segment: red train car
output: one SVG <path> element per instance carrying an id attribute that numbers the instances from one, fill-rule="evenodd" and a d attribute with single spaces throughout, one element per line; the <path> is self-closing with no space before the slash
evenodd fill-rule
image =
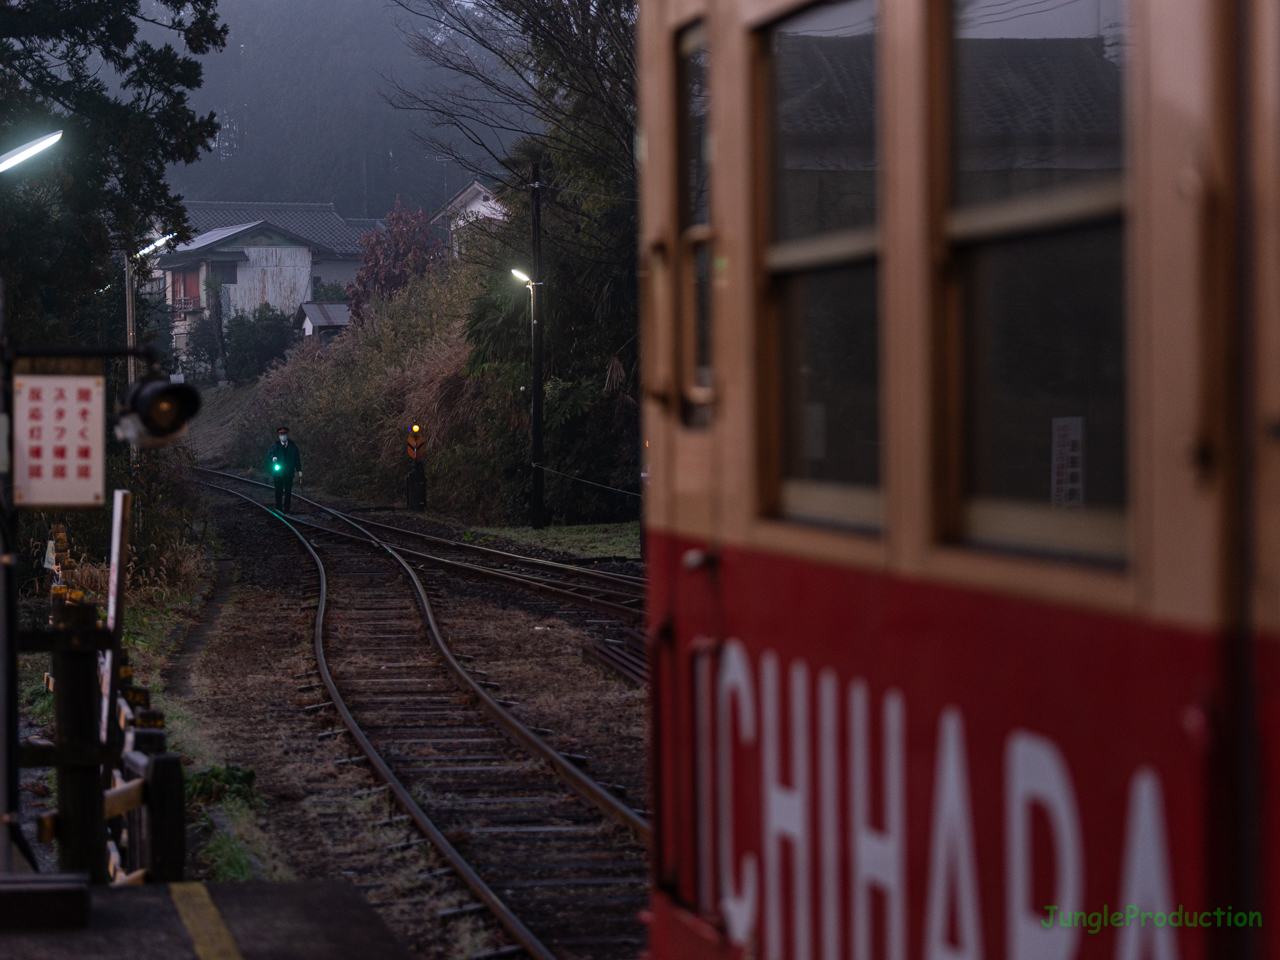
<path id="1" fill-rule="evenodd" d="M 1280 745 L 1280 7 L 1259 0 L 641 0 L 639 30 L 642 305 L 650 484 L 645 519 L 651 574 L 655 850 L 650 948 L 656 960 L 1168 960 L 1280 954 Z"/>

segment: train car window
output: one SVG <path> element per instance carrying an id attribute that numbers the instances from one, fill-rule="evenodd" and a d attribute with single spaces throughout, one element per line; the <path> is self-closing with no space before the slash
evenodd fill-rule
<path id="1" fill-rule="evenodd" d="M 1030 4 L 1003 0 L 956 0 L 954 10 L 951 205 L 947 226 L 954 256 L 963 350 L 953 360 L 959 370 L 963 399 L 957 421 L 958 536 L 975 544 L 1123 563 L 1127 553 L 1125 300 L 1123 202 L 1123 82 L 1126 39 L 1123 0 L 1039 0 Z"/>
<path id="2" fill-rule="evenodd" d="M 780 330 L 781 513 L 786 518 L 874 529 L 881 527 L 877 277 L 877 194 L 876 39 L 878 15 L 876 0 L 843 0 L 811 7 L 772 26 L 768 39 L 772 89 L 771 236 L 765 259 L 773 279 Z"/>
<path id="3" fill-rule="evenodd" d="M 708 122 L 708 56 L 705 27 L 699 23 L 682 30 L 678 37 L 678 65 L 679 129 L 678 134 L 680 227 L 683 274 L 683 335 L 681 339 L 684 419 L 689 426 L 705 426 L 709 421 L 709 404 L 712 400 L 711 247 L 708 180 L 710 153 Z"/>

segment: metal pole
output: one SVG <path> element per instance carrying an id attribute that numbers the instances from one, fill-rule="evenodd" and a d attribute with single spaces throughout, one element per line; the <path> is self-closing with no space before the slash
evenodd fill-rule
<path id="1" fill-rule="evenodd" d="M 532 337 L 532 396 L 531 453 L 532 465 L 531 488 L 531 521 L 534 529 L 545 527 L 543 496 L 543 379 L 542 374 L 543 346 L 541 306 L 541 223 L 540 212 L 541 198 L 540 165 L 536 163 L 532 164 L 531 202 L 532 252 L 531 313 Z"/>
<path id="2" fill-rule="evenodd" d="M 3 539 L 0 549 L 6 555 L 0 558 L 0 696 L 0 770 L 5 778 L 0 795 L 0 814 L 6 826 L 0 837 L 0 872 L 7 873 L 13 871 L 12 843 L 8 834 L 17 826 L 14 819 L 19 813 L 19 788 L 17 747 L 19 735 L 18 708 L 18 673 L 15 583 L 10 563 L 4 561 L 12 559 L 14 538 L 4 485 L 0 480 L 0 535 Z M 12 408 L 8 367 L 0 353 L 0 400 L 6 420 Z M 4 281 L 0 277 L 0 347 L 5 343 L 4 326 Z M 10 426 L 0 440 L 8 450 L 10 464 L 12 460 L 11 444 L 12 431 Z"/>

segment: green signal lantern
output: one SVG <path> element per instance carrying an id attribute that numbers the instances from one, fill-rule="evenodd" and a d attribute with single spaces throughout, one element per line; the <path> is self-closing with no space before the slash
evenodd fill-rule
<path id="1" fill-rule="evenodd" d="M 273 466 L 273 470 L 278 473 L 281 469 L 281 465 L 276 457 L 272 457 Z"/>

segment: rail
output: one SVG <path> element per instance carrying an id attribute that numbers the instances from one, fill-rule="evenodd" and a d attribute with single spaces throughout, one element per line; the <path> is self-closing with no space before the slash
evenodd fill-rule
<path id="1" fill-rule="evenodd" d="M 296 536 L 315 562 L 319 580 L 319 592 L 313 637 L 317 667 L 332 703 L 357 745 L 418 829 L 440 852 L 481 902 L 490 909 L 507 931 L 537 960 L 557 960 L 554 954 L 539 940 L 495 893 L 429 818 L 369 740 L 350 712 L 328 668 L 324 653 L 323 629 L 327 592 L 327 582 L 323 563 L 310 542 L 289 520 L 252 498 L 226 487 L 201 481 L 206 485 L 240 498 L 277 518 Z M 425 602 L 425 594 L 419 592 L 420 601 Z"/>
<path id="2" fill-rule="evenodd" d="M 408 576 L 413 585 L 417 602 L 427 624 L 434 644 L 440 652 L 451 676 L 462 689 L 473 696 L 488 715 L 511 736 L 537 757 L 552 765 L 564 782 L 612 819 L 630 829 L 647 845 L 651 844 L 652 830 L 648 821 L 585 773 L 507 710 L 469 675 L 460 664 L 439 629 L 425 591 L 415 570 L 396 549 L 380 540 L 355 521 L 321 504 L 308 501 L 359 531 L 364 536 L 358 537 L 295 518 L 290 522 L 256 500 L 217 484 L 201 481 L 204 485 L 230 493 L 258 506 L 285 522 L 298 536 L 303 536 L 296 526 L 310 526 L 331 535 L 361 541 L 386 551 Z"/>
<path id="3" fill-rule="evenodd" d="M 567 575 L 643 588 L 647 586 L 646 578 L 610 572 L 584 569 L 575 565 L 528 556 L 481 545 L 436 536 L 366 519 L 364 524 L 461 551 L 505 561 L 560 571 Z M 244 483 L 271 489 L 271 484 L 228 472 L 198 467 L 199 472 L 217 475 Z M 293 499 L 333 512 L 322 504 L 295 493 Z"/>

